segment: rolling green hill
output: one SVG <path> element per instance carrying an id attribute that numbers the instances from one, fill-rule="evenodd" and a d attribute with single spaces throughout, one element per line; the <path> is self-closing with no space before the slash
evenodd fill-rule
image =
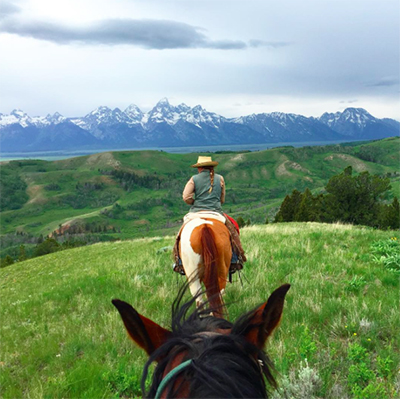
<path id="1" fill-rule="evenodd" d="M 268 345 L 268 351 L 277 368 L 281 389 L 273 397 L 277 399 L 289 398 L 396 398 L 400 389 L 399 368 L 400 362 L 399 274 L 374 261 L 373 243 L 391 243 L 398 253 L 398 234 L 349 225 L 306 223 L 273 224 L 243 228 L 242 239 L 249 258 L 243 273 L 243 288 L 236 276 L 233 285 L 228 285 L 226 297 L 231 320 L 265 300 L 276 287 L 286 282 L 293 285 L 287 296 L 282 323 Z M 177 290 L 183 279 L 172 272 L 170 247 L 174 239 L 170 236 L 103 243 L 56 253 L 22 262 L 0 270 L 1 333 L 0 376 L 0 398 L 99 398 L 136 397 L 140 395 L 139 383 L 146 356 L 128 340 L 118 313 L 111 304 L 111 298 L 119 298 L 129 302 L 148 317 L 168 328 L 170 308 Z"/>
<path id="2" fill-rule="evenodd" d="M 2 213 L 1 234 L 47 235 L 59 228 L 66 229 L 72 226 L 83 232 L 101 232 L 118 239 L 175 233 L 188 207 L 181 199 L 181 193 L 186 182 L 194 171 L 190 166 L 196 161 L 198 154 L 172 154 L 159 151 L 135 151 L 131 152 L 108 152 L 51 162 L 37 160 L 13 161 L 2 164 L 2 190 L 7 193 L 2 202 Z M 296 148 L 292 147 L 282 147 L 258 152 L 216 153 L 212 156 L 220 163 L 216 171 L 224 175 L 227 183 L 227 199 L 223 209 L 234 217 L 240 216 L 254 223 L 263 223 L 267 216 L 271 221 L 284 196 L 296 188 L 302 191 L 307 187 L 314 192 L 322 191 L 329 178 L 351 165 L 355 172 L 368 171 L 372 174 L 387 175 L 392 181 L 392 190 L 388 194 L 387 200 L 400 193 L 399 153 L 400 141 L 398 137 L 378 141 L 354 144 Z"/>

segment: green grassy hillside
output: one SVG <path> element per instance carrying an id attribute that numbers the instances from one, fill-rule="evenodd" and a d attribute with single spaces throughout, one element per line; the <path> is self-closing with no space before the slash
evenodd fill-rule
<path id="1" fill-rule="evenodd" d="M 16 196 L 6 195 L 10 200 L 2 204 L 1 234 L 20 233 L 36 235 L 48 235 L 61 225 L 68 226 L 80 224 L 84 230 L 92 223 L 115 238 L 130 238 L 174 233 L 188 207 L 181 199 L 182 190 L 188 178 L 195 172 L 190 166 L 196 161 L 198 154 L 171 154 L 160 151 L 136 151 L 132 152 L 109 152 L 51 162 L 30 160 L 3 163 L 1 180 L 17 192 Z M 216 170 L 225 176 L 227 184 L 227 198 L 224 209 L 234 217 L 241 217 L 254 223 L 263 223 L 267 217 L 272 218 L 286 194 L 296 188 L 301 191 L 307 187 L 316 192 L 322 191 L 330 177 L 341 172 L 345 167 L 352 165 L 355 172 L 368 171 L 372 174 L 387 175 L 391 178 L 392 190 L 388 193 L 387 200 L 400 193 L 400 174 L 398 170 L 400 142 L 398 137 L 356 145 L 293 148 L 285 147 L 256 152 L 212 154 L 220 164 Z M 128 185 L 113 174 L 116 170 L 123 171 L 138 181 Z M 115 208 L 116 202 L 121 207 Z M 22 204 L 21 209 L 14 209 Z"/>
<path id="2" fill-rule="evenodd" d="M 233 285 L 228 285 L 226 298 L 231 320 L 265 300 L 274 289 L 286 281 L 293 285 L 288 294 L 281 325 L 269 343 L 268 351 L 278 370 L 282 389 L 296 398 L 397 398 L 400 386 L 399 371 L 400 357 L 399 275 L 374 261 L 371 245 L 375 242 L 390 242 L 398 248 L 398 234 L 359 227 L 310 223 L 291 223 L 243 228 L 242 241 L 249 258 L 243 273 L 243 288 L 236 276 Z M 171 306 L 176 291 L 183 280 L 172 272 L 170 247 L 173 243 L 173 236 L 97 244 L 56 253 L 22 262 L 0 270 L 1 332 L 1 398 L 92 398 L 133 397 L 141 395 L 138 387 L 146 356 L 128 340 L 118 313 L 111 304 L 111 298 L 119 298 L 129 302 L 145 315 L 168 328 Z M 273 398 L 287 398 L 284 392 L 278 393 Z"/>

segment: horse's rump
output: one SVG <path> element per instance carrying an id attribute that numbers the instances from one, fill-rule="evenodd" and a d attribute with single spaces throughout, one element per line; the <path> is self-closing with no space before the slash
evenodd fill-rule
<path id="1" fill-rule="evenodd" d="M 183 266 L 186 274 L 191 281 L 190 289 L 194 296 L 201 290 L 201 281 L 205 285 L 207 295 L 212 305 L 216 305 L 214 302 L 216 296 L 225 288 L 231 260 L 232 252 L 229 232 L 225 224 L 217 220 L 213 220 L 196 218 L 188 222 L 184 227 L 181 234 L 180 249 Z"/>
<path id="2" fill-rule="evenodd" d="M 226 284 L 226 278 L 229 268 L 232 255 L 232 251 L 229 231 L 228 230 L 224 223 L 222 223 L 216 220 L 200 219 L 202 222 L 196 219 L 196 226 L 193 229 L 190 236 L 190 245 L 194 253 L 201 255 L 198 264 L 200 265 L 199 276 L 203 282 L 210 281 L 209 274 L 210 270 L 206 270 L 205 265 L 212 265 L 213 268 L 217 270 L 217 275 L 219 280 L 225 279 Z M 225 287 L 225 284 L 219 284 L 221 289 Z M 202 268 L 204 268 L 204 274 L 202 269 Z M 195 221 L 191 221 L 190 224 Z"/>

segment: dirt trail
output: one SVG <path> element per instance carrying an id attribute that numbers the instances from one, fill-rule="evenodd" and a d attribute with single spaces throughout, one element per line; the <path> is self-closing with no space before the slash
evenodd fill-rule
<path id="1" fill-rule="evenodd" d="M 286 169 L 286 163 L 290 161 L 286 160 L 280 164 L 275 170 L 275 173 L 277 177 L 286 176 L 293 176 L 294 174 L 290 172 Z"/>
<path id="2" fill-rule="evenodd" d="M 227 162 L 225 164 L 225 168 L 232 169 L 239 163 L 243 161 L 245 159 L 244 154 L 238 154 L 232 158 Z"/>
<path id="3" fill-rule="evenodd" d="M 37 204 L 46 202 L 46 199 L 43 194 L 43 185 L 32 185 L 27 187 L 27 194 L 28 194 L 30 199 L 29 199 L 27 203 L 30 204 Z"/>
<path id="4" fill-rule="evenodd" d="M 288 177 L 292 177 L 296 176 L 296 175 L 288 170 L 289 169 L 297 170 L 311 175 L 311 171 L 297 163 L 289 160 L 285 160 L 275 169 L 275 173 L 276 177 L 286 176 Z M 313 181 L 311 177 L 305 175 L 304 179 L 311 182 Z"/>
<path id="5" fill-rule="evenodd" d="M 101 211 L 103 211 L 106 209 L 110 209 L 111 207 L 112 206 L 107 206 L 103 208 L 95 211 L 84 214 L 78 215 L 71 219 L 69 219 L 61 223 L 62 226 L 70 225 L 74 223 L 76 221 L 80 219 L 83 219 L 98 215 Z"/>
<path id="6" fill-rule="evenodd" d="M 366 164 L 362 161 L 350 155 L 344 154 L 334 154 L 325 158 L 324 160 L 331 161 L 335 159 L 335 158 L 339 158 L 344 160 L 348 162 L 353 167 L 356 172 L 359 172 L 368 171 Z"/>
<path id="7" fill-rule="evenodd" d="M 110 166 L 115 167 L 120 166 L 120 162 L 116 160 L 111 152 L 104 152 L 106 153 L 101 153 L 90 155 L 87 159 L 86 164 L 90 166 L 100 164 L 104 166 Z"/>

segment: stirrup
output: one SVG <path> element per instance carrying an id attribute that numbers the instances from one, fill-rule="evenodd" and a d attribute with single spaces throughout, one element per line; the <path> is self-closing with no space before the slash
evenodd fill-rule
<path id="1" fill-rule="evenodd" d="M 174 263 L 172 267 L 173 267 L 173 271 L 182 275 L 185 275 L 185 271 L 184 271 L 182 262 L 180 258 L 178 258 L 177 263 Z"/>
<path id="2" fill-rule="evenodd" d="M 234 252 L 232 252 L 232 257 L 229 272 L 230 274 L 234 274 L 236 271 L 244 269 L 243 268 L 243 260 Z"/>
<path id="3" fill-rule="evenodd" d="M 243 269 L 243 264 L 238 262 L 239 263 L 231 263 L 229 271 L 230 274 L 234 274 L 237 271 L 239 271 Z"/>

